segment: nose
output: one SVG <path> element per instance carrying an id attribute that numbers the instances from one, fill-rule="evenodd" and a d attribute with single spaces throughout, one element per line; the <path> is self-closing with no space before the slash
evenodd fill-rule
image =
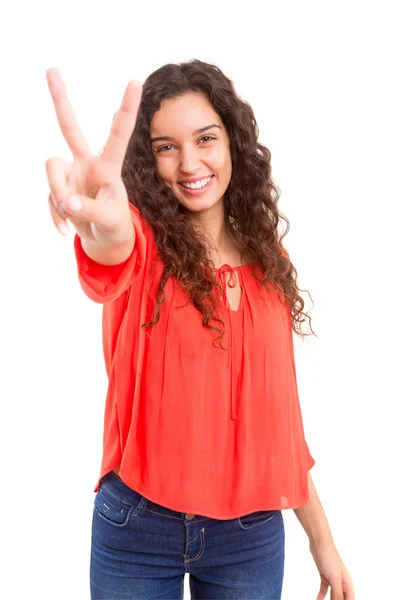
<path id="1" fill-rule="evenodd" d="M 181 155 L 180 168 L 183 173 L 194 173 L 201 168 L 199 154 L 197 148 L 190 144 L 182 148 Z"/>

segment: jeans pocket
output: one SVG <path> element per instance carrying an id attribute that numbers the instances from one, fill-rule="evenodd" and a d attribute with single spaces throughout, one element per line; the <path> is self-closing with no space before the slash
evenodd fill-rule
<path id="1" fill-rule="evenodd" d="M 131 515 L 136 509 L 141 502 L 142 496 L 137 493 L 138 501 L 134 503 L 124 500 L 116 495 L 113 489 L 109 487 L 109 484 L 102 483 L 99 488 L 94 500 L 94 511 L 101 519 L 114 526 L 119 527 L 123 527 L 127 525 Z"/>
<path id="2" fill-rule="evenodd" d="M 245 515 L 238 517 L 237 522 L 241 529 L 246 530 L 251 529 L 255 527 L 266 523 L 274 518 L 276 514 L 281 511 L 277 510 L 270 510 L 258 511 Z"/>

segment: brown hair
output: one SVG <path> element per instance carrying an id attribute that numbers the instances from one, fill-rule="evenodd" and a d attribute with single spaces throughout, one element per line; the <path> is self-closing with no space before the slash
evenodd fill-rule
<path id="1" fill-rule="evenodd" d="M 304 321 L 303 315 L 311 320 L 303 311 L 304 301 L 298 293 L 297 272 L 281 242 L 290 228 L 289 221 L 277 210 L 280 190 L 271 177 L 271 152 L 258 142 L 258 127 L 251 106 L 237 95 L 232 81 L 225 76 L 218 66 L 194 59 L 180 64 L 166 64 L 152 73 L 145 81 L 135 129 L 129 143 L 122 171 L 122 178 L 128 193 L 129 201 L 137 207 L 154 232 L 159 257 L 164 267 L 156 299 L 153 320 L 141 326 L 154 326 L 160 319 L 160 308 L 165 299 L 164 287 L 169 276 L 174 276 L 186 292 L 188 299 L 201 313 L 203 326 L 220 332 L 219 340 L 225 332 L 224 322 L 216 316 L 216 299 L 211 292 L 217 283 L 207 252 L 207 241 L 196 232 L 185 208 L 158 174 L 150 140 L 150 124 L 154 113 L 160 109 L 162 101 L 182 96 L 189 92 L 199 93 L 207 99 L 221 119 L 229 135 L 232 166 L 232 176 L 224 197 L 228 231 L 238 247 L 253 257 L 252 263 L 262 269 L 260 275 L 254 267 L 253 273 L 260 285 L 277 287 L 279 298 L 291 309 L 292 329 L 301 336 L 307 335 L 294 326 Z M 280 238 L 277 230 L 280 217 L 288 226 Z M 209 324 L 213 320 L 221 324 L 221 330 Z"/>

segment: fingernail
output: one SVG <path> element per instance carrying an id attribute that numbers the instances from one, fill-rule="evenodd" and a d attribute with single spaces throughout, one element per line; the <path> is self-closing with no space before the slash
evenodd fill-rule
<path id="1" fill-rule="evenodd" d="M 70 211 L 75 212 L 79 211 L 82 207 L 82 205 L 81 201 L 78 197 L 74 196 L 72 196 L 68 204 L 69 208 Z"/>
<path id="2" fill-rule="evenodd" d="M 67 235 L 69 231 L 67 224 L 61 223 L 58 225 L 58 229 L 62 235 Z"/>
<path id="3" fill-rule="evenodd" d="M 63 203 L 59 203 L 57 207 L 57 210 L 61 217 L 64 218 L 67 216 L 65 210 L 65 204 Z"/>

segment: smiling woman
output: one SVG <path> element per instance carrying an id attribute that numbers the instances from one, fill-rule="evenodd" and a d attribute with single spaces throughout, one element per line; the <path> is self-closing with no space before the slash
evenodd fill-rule
<path id="1" fill-rule="evenodd" d="M 234 266 L 251 263 L 261 268 L 253 274 L 262 286 L 273 285 L 291 311 L 293 330 L 300 335 L 305 335 L 299 326 L 304 317 L 311 320 L 303 311 L 304 303 L 296 283 L 295 270 L 279 238 L 277 225 L 280 219 L 287 220 L 277 209 L 279 191 L 271 178 L 270 151 L 259 142 L 257 124 L 251 107 L 237 96 L 233 84 L 218 67 L 195 59 L 179 65 L 167 64 L 151 74 L 146 80 L 136 126 L 128 147 L 122 173 L 130 201 L 150 225 L 155 238 L 158 255 L 164 266 L 154 310 L 143 325 L 149 327 L 159 323 L 162 304 L 165 300 L 164 288 L 169 277 L 174 277 L 201 314 L 205 328 L 218 332 L 222 340 L 225 325 L 218 315 L 212 290 L 218 287 L 223 298 L 227 286 L 216 275 L 214 269 L 227 264 Z"/>
<path id="2" fill-rule="evenodd" d="M 105 297 L 96 286 L 96 301 L 104 301 L 104 343 L 110 381 L 103 460 L 95 491 L 101 492 L 103 481 L 110 486 L 109 470 L 118 469 L 120 481 L 114 491 L 124 499 L 126 488 L 139 494 L 133 545 L 140 552 L 149 553 L 140 543 L 150 532 L 140 517 L 142 509 L 192 524 L 191 540 L 199 539 L 201 546 L 188 546 L 185 556 L 190 565 L 197 598 L 218 593 L 201 589 L 204 563 L 197 574 L 195 560 L 210 560 L 213 545 L 222 547 L 225 534 L 237 548 L 252 548 L 253 554 L 238 555 L 234 573 L 227 575 L 240 597 L 251 597 L 242 587 L 247 580 L 252 560 L 260 550 L 263 558 L 254 569 L 254 597 L 280 597 L 283 571 L 284 532 L 281 511 L 308 502 L 308 472 L 315 463 L 305 439 L 297 391 L 291 329 L 304 305 L 293 277 L 294 269 L 278 235 L 278 191 L 271 180 L 270 152 L 257 141 L 257 128 L 251 107 L 237 97 L 232 84 L 215 65 L 191 61 L 178 65 L 165 65 L 146 79 L 137 123 L 125 157 L 122 175 L 132 207 L 132 217 L 138 242 L 137 254 L 104 274 L 84 260 L 76 244 L 82 283 L 89 294 L 94 271 L 97 285 L 103 280 Z M 96 557 L 101 548 L 93 546 L 92 575 L 97 580 L 102 573 Z M 93 523 L 103 530 L 104 518 Z M 154 539 L 154 552 L 161 541 Z"/>
<path id="3" fill-rule="evenodd" d="M 60 123 L 69 123 L 66 132 L 75 131 L 77 160 L 71 169 L 84 169 L 86 183 L 80 227 L 73 239 L 79 279 L 86 296 L 103 305 L 103 348 L 109 382 L 105 408 L 102 464 L 95 488 L 90 576 L 92 598 L 181 597 L 182 578 L 189 569 L 194 597 L 281 598 L 284 561 L 284 529 L 281 510 L 304 506 L 309 500 L 308 474 L 315 462 L 306 442 L 297 387 L 292 334 L 304 306 L 296 282 L 296 273 L 279 235 L 278 189 L 272 181 L 269 149 L 258 142 L 258 131 L 252 108 L 238 97 L 231 82 L 217 66 L 194 60 L 186 63 L 165 65 L 150 75 L 144 84 L 140 104 L 129 87 L 102 156 L 93 158 L 78 134 L 64 90 L 55 87 L 55 100 L 62 98 Z M 66 180 L 66 166 L 57 176 Z"/>

